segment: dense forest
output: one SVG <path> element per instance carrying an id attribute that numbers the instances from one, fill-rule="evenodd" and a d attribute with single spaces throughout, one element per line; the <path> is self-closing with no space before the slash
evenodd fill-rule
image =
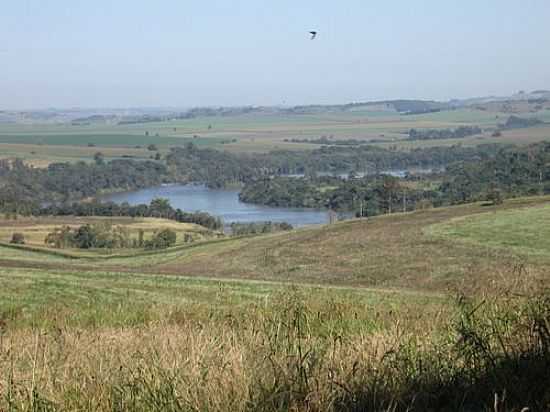
<path id="1" fill-rule="evenodd" d="M 274 151 L 267 154 L 241 155 L 210 149 L 200 149 L 191 143 L 181 147 L 172 148 L 164 159 L 156 161 L 139 161 L 131 159 L 121 159 L 105 162 L 99 156 L 93 164 L 82 162 L 72 163 L 54 163 L 43 169 L 34 168 L 24 164 L 21 160 L 0 160 L 0 186 L 2 193 L 0 200 L 0 209 L 23 212 L 27 209 L 35 209 L 38 205 L 46 203 L 60 203 L 95 196 L 100 193 L 116 190 L 131 190 L 154 186 L 164 182 L 201 183 L 213 188 L 247 184 L 267 177 L 294 174 L 365 172 L 378 172 L 386 170 L 416 168 L 440 168 L 456 161 L 479 161 L 495 155 L 498 145 L 483 145 L 475 148 L 455 146 L 418 149 L 407 152 L 390 150 L 371 146 L 350 147 L 346 146 L 330 147 L 325 146 L 312 151 Z"/>
<path id="2" fill-rule="evenodd" d="M 406 180 L 388 175 L 376 175 L 366 177 L 345 179 L 337 177 L 305 178 L 299 178 L 277 177 L 256 182 L 245 186 L 240 194 L 240 199 L 245 202 L 264 204 L 275 207 L 294 207 L 327 208 L 337 211 L 352 211 L 358 216 L 370 216 L 387 213 L 397 210 L 412 210 L 422 200 L 435 198 L 435 194 L 428 190 L 412 189 L 405 184 Z"/>
<path id="3" fill-rule="evenodd" d="M 24 164 L 21 160 L 0 160 L 0 210 L 16 211 L 20 213 L 25 213 L 36 208 L 45 203 L 65 202 L 94 196 L 103 191 L 138 189 L 157 185 L 165 181 L 168 175 L 166 166 L 159 162 L 149 161 L 139 161 L 127 159 L 114 160 L 107 163 L 101 161 L 91 164 L 83 162 L 72 163 L 53 163 L 44 169 L 34 168 Z"/>
<path id="4" fill-rule="evenodd" d="M 171 177 L 173 181 L 183 182 L 188 183 L 192 182 L 203 183 L 212 188 L 219 188 L 248 181 L 263 174 L 269 174 L 274 171 L 263 163 L 263 156 L 253 157 L 254 156 L 237 155 L 227 152 L 211 149 L 200 149 L 195 145 L 190 143 L 182 147 L 178 147 L 172 148 L 166 158 L 166 163 Z"/>
<path id="5" fill-rule="evenodd" d="M 214 188 L 236 185 L 242 187 L 241 200 L 249 202 L 277 206 L 327 207 L 339 210 L 357 210 L 357 202 L 371 214 L 385 213 L 398 207 L 410 210 L 418 202 L 429 202 L 434 205 L 458 203 L 483 198 L 488 192 L 498 189 L 508 196 L 549 191 L 548 184 L 548 145 L 543 143 L 523 148 L 495 144 L 472 147 L 459 146 L 422 148 L 406 151 L 391 150 L 370 145 L 350 146 L 326 146 L 310 151 L 273 151 L 267 154 L 245 155 L 209 149 L 201 149 L 192 144 L 173 148 L 163 159 L 156 161 L 142 161 L 123 159 L 107 162 L 97 157 L 95 163 L 55 163 L 42 170 L 28 166 L 19 160 L 0 162 L 0 211 L 25 214 L 50 214 L 156 216 L 159 212 L 151 205 L 137 206 L 75 202 L 87 198 L 91 198 L 105 191 L 138 189 L 157 185 L 164 182 L 201 183 Z M 185 213 L 171 208 L 160 217 L 201 224 L 211 228 L 220 227 L 213 217 Z M 413 168 L 447 171 L 422 177 L 425 184 L 417 184 L 418 176 L 395 181 L 383 173 L 392 170 L 406 170 Z M 319 175 L 349 173 L 353 177 L 359 172 L 367 172 L 367 177 L 346 179 Z M 291 174 L 304 175 L 303 179 L 284 177 Z"/>
<path id="6" fill-rule="evenodd" d="M 451 203 L 461 203 L 482 200 L 487 193 L 497 190 L 510 197 L 525 195 L 546 194 L 550 193 L 550 143 L 545 142 L 522 148 L 505 148 L 498 152 L 496 156 L 483 162 L 467 162 L 457 163 L 449 166 L 440 188 L 441 196 Z"/>
<path id="7" fill-rule="evenodd" d="M 407 176 L 402 179 L 382 174 L 375 174 L 371 176 L 343 178 L 310 176 L 303 178 L 278 177 L 259 180 L 246 185 L 240 195 L 242 201 L 284 207 L 326 207 L 335 210 L 352 211 L 360 215 L 371 215 L 389 213 L 393 210 L 412 210 L 419 207 L 448 205 L 483 200 L 495 200 L 495 195 L 507 197 L 550 193 L 550 143 L 539 143 L 524 148 L 514 147 L 503 147 L 493 156 L 485 157 L 481 160 L 469 160 L 449 163 L 445 171 L 421 177 L 415 176 Z"/>

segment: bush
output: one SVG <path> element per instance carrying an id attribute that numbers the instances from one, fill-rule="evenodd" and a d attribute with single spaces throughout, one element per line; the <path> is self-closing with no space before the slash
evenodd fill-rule
<path id="1" fill-rule="evenodd" d="M 75 247 L 83 249 L 88 249 L 94 247 L 96 243 L 97 233 L 91 225 L 86 224 L 82 226 L 77 229 L 74 235 L 74 239 Z"/>
<path id="2" fill-rule="evenodd" d="M 145 247 L 148 249 L 162 249 L 170 247 L 175 245 L 177 236 L 175 231 L 168 229 L 164 229 L 159 231 L 158 231 L 153 235 L 152 239 L 145 242 Z"/>
<path id="3" fill-rule="evenodd" d="M 68 226 L 57 228 L 46 236 L 45 243 L 56 248 L 65 248 L 70 247 L 82 249 L 99 248 L 104 249 L 125 248 L 133 246 L 128 229 L 122 226 L 114 226 L 109 222 L 100 222 L 92 225 L 86 224 L 73 229 Z M 136 246 L 143 246 L 136 241 Z M 143 233 L 141 233 L 140 242 L 142 239 Z"/>
<path id="4" fill-rule="evenodd" d="M 269 221 L 267 222 L 239 223 L 231 223 L 231 233 L 236 236 L 254 234 L 261 234 L 292 230 L 293 226 L 286 222 L 278 223 Z"/>
<path id="5" fill-rule="evenodd" d="M 25 244 L 25 239 L 23 234 L 21 233 L 15 232 L 17 233 L 13 233 L 12 238 L 10 242 L 12 244 L 17 244 L 21 245 Z"/>
<path id="6" fill-rule="evenodd" d="M 487 195 L 486 200 L 489 202 L 493 205 L 499 205 L 503 203 L 504 201 L 503 196 L 501 191 L 497 189 L 491 189 Z"/>

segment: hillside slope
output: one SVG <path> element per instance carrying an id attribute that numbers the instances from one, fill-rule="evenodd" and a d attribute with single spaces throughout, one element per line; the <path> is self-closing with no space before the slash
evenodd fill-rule
<path id="1" fill-rule="evenodd" d="M 477 236 L 477 242 L 466 242 L 451 236 L 442 235 L 440 227 L 461 219 L 498 213 L 521 214 L 520 222 L 536 239 L 538 227 L 536 221 L 550 213 L 550 208 L 540 208 L 549 198 L 526 198 L 508 201 L 502 206 L 487 206 L 476 204 L 382 216 L 366 220 L 354 220 L 331 225 L 301 229 L 286 233 L 209 241 L 153 253 L 145 253 L 124 257 L 65 259 L 61 257 L 40 255 L 27 250 L 17 250 L 0 247 L 0 267 L 28 267 L 55 270 L 68 270 L 122 272 L 220 278 L 234 278 L 348 286 L 417 289 L 433 291 L 443 291 L 464 283 L 472 285 L 492 281 L 486 273 L 498 274 L 520 265 L 528 264 L 531 271 L 543 274 L 550 260 L 548 250 L 530 254 L 529 243 L 522 249 L 502 248 Z M 517 232 L 517 219 L 504 219 L 497 230 L 512 236 Z M 525 208 L 539 208 L 536 213 L 524 213 Z M 502 228 L 507 222 L 512 225 L 508 232 Z"/>

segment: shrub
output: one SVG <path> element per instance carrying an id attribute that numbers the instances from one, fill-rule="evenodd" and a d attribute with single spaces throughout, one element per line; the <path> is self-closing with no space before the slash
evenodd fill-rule
<path id="1" fill-rule="evenodd" d="M 175 245 L 177 236 L 175 231 L 167 228 L 156 232 L 151 239 L 145 242 L 145 247 L 148 249 L 162 249 L 170 247 Z"/>
<path id="2" fill-rule="evenodd" d="M 503 196 L 501 191 L 497 189 L 493 189 L 488 192 L 486 200 L 489 202 L 493 205 L 499 205 L 503 203 L 504 201 Z"/>
<path id="3" fill-rule="evenodd" d="M 25 244 L 25 238 L 23 234 L 21 233 L 15 232 L 17 233 L 13 233 L 12 238 L 10 242 L 12 244 L 17 244 L 21 245 Z"/>

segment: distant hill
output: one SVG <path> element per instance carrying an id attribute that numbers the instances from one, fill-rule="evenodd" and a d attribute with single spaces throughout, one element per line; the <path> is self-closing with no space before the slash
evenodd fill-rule
<path id="1" fill-rule="evenodd" d="M 111 109 L 107 108 L 89 109 L 72 108 L 68 109 L 50 109 L 26 111 L 3 111 L 0 115 L 0 122 L 15 122 L 19 123 L 46 122 L 82 124 L 99 123 L 113 123 L 126 124 L 143 123 L 203 117 L 223 117 L 260 114 L 265 115 L 275 115 L 279 114 L 290 115 L 329 113 L 361 111 L 392 112 L 404 115 L 422 114 L 464 108 L 472 108 L 481 110 L 510 112 L 515 113 L 534 111 L 550 107 L 550 90 L 538 89 L 530 92 L 520 91 L 508 96 L 489 96 L 461 99 L 452 99 L 445 102 L 432 100 L 412 99 L 402 99 L 354 102 L 345 104 L 311 105 L 299 105 L 290 107 L 276 106 L 235 106 L 229 107 L 221 106 L 197 107 L 188 109 L 174 108 L 123 108 Z"/>

